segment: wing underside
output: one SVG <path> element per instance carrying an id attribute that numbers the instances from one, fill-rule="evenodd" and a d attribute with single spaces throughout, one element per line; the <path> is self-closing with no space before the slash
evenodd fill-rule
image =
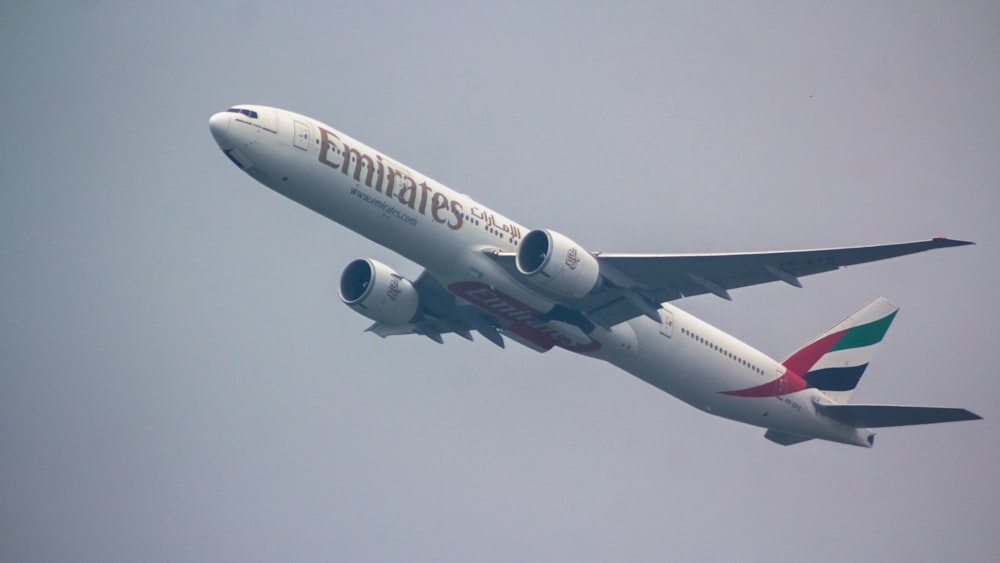
<path id="1" fill-rule="evenodd" d="M 366 330 L 384 338 L 390 336 L 412 334 L 421 334 L 439 343 L 443 343 L 442 334 L 455 333 L 470 341 L 474 338 L 471 333 L 476 332 L 501 348 L 506 346 L 499 330 L 504 325 L 501 320 L 470 305 L 460 305 L 453 294 L 448 291 L 440 282 L 425 270 L 414 283 L 419 295 L 420 308 L 417 317 L 410 323 L 397 326 L 376 322 Z"/>

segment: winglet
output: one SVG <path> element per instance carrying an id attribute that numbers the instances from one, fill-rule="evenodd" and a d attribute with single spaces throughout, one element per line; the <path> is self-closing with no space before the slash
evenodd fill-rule
<path id="1" fill-rule="evenodd" d="M 933 246 L 936 248 L 942 248 L 959 246 L 970 245 L 974 245 L 977 243 L 970 241 L 965 241 L 953 239 L 949 239 L 943 236 L 939 236 L 932 239 Z"/>

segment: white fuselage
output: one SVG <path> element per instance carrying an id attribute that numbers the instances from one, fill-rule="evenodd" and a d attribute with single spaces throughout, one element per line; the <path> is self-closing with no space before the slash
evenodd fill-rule
<path id="1" fill-rule="evenodd" d="M 515 253 L 522 238 L 530 229 L 413 170 L 321 122 L 283 110 L 254 106 L 237 106 L 254 112 L 255 117 L 231 111 L 214 115 L 209 123 L 216 140 L 234 163 L 269 188 L 420 264 L 454 294 L 492 314 L 497 313 L 490 291 L 501 292 L 534 311 L 545 312 L 555 305 L 492 261 L 483 251 L 493 249 Z M 642 315 L 607 329 L 597 327 L 587 335 L 557 335 L 558 346 L 606 361 L 697 408 L 719 416 L 770 429 L 868 447 L 871 431 L 842 424 L 817 414 L 813 402 L 830 403 L 828 396 L 815 389 L 758 397 L 732 396 L 724 393 L 777 382 L 786 369 L 778 361 L 671 304 L 663 303 L 659 312 L 662 323 Z"/>

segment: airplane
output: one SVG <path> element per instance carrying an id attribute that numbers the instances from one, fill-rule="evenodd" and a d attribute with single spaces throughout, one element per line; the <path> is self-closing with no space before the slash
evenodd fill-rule
<path id="1" fill-rule="evenodd" d="M 780 362 L 672 304 L 689 296 L 711 294 L 730 301 L 730 290 L 775 281 L 801 288 L 800 278 L 852 265 L 974 243 L 944 238 L 902 243 L 809 250 L 699 254 L 639 254 L 588 251 L 565 235 L 550 229 L 530 229 L 321 122 L 286 110 L 258 105 L 237 105 L 209 117 L 210 132 L 226 157 L 246 174 L 276 192 L 421 265 L 425 270 L 413 281 L 371 258 L 360 258 L 346 265 L 339 282 L 339 298 L 350 308 L 375 322 L 367 330 L 381 337 L 415 334 L 443 343 L 442 335 L 454 334 L 471 341 L 475 333 L 503 349 L 507 339 L 543 353 L 556 347 L 605 361 L 707 413 L 766 429 L 764 437 L 783 446 L 818 439 L 871 448 L 877 428 L 980 419 L 978 415 L 962 408 L 853 404 L 848 401 L 898 310 L 887 298 L 877 298 Z"/>

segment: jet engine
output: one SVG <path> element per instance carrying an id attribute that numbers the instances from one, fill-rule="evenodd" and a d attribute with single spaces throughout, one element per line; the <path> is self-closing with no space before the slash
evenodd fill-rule
<path id="1" fill-rule="evenodd" d="M 399 274 L 386 265 L 372 259 L 359 259 L 349 263 L 341 275 L 339 290 L 341 300 L 355 311 L 372 320 L 389 325 L 402 325 L 412 320 L 417 313 L 419 299 L 417 290 L 410 281 Z"/>
<path id="2" fill-rule="evenodd" d="M 532 282 L 561 296 L 576 299 L 586 296 L 599 286 L 601 278 L 598 260 L 579 245 L 563 235 L 552 230 L 533 230 L 525 235 L 518 249 L 516 260 L 518 272 L 530 278 Z"/>

